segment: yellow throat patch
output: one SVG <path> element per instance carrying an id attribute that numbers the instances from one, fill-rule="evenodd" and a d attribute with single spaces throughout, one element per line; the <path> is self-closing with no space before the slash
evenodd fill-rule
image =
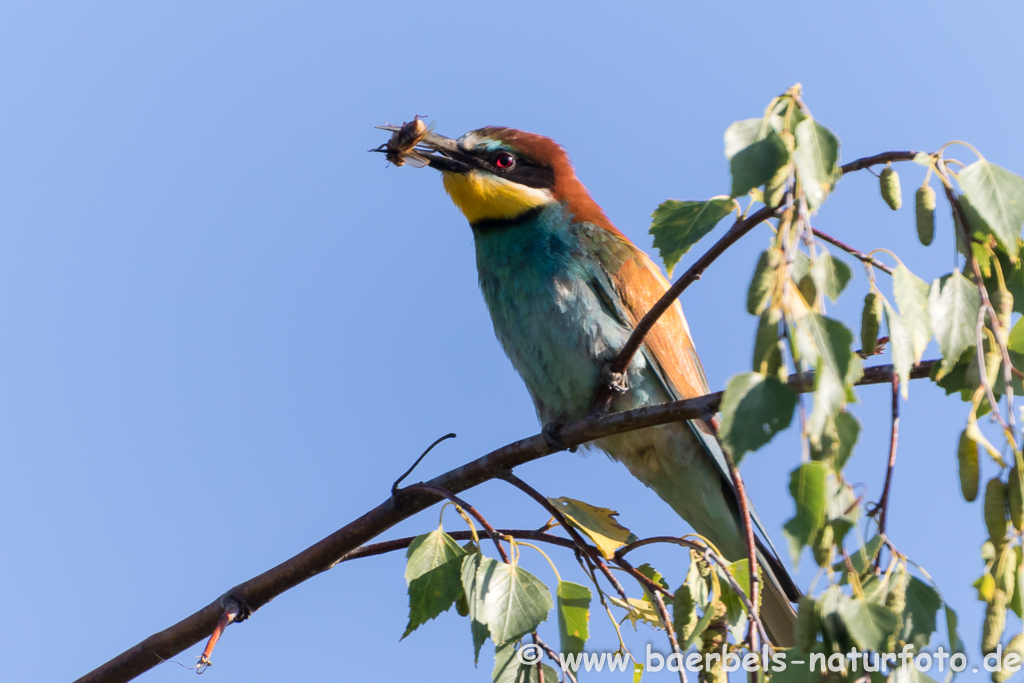
<path id="1" fill-rule="evenodd" d="M 549 190 L 528 187 L 490 174 L 473 170 L 467 173 L 444 172 L 443 183 L 446 191 L 471 224 L 488 220 L 505 220 L 514 218 L 533 208 L 552 202 L 553 197 Z"/>

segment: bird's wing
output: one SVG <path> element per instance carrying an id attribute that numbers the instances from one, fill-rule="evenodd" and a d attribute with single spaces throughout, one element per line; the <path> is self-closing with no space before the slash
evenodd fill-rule
<path id="1" fill-rule="evenodd" d="M 655 369 L 668 393 L 679 400 L 708 394 L 710 390 L 679 301 L 675 301 L 669 310 L 662 315 L 645 338 L 644 355 L 651 367 Z M 610 298 L 621 303 L 620 312 L 630 327 L 634 327 L 662 296 L 670 285 L 650 258 L 631 243 L 614 235 L 608 235 L 609 239 L 617 241 L 614 249 L 600 251 L 615 257 L 616 264 L 604 263 L 614 295 Z M 730 491 L 738 511 L 738 499 L 724 454 L 715 434 L 715 426 L 703 420 L 691 420 L 690 424 L 723 477 L 723 487 Z M 778 557 L 778 553 L 758 516 L 751 505 L 751 518 L 773 554 Z"/>

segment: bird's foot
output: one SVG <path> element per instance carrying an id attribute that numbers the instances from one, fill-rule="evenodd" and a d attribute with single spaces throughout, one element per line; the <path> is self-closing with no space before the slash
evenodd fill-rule
<path id="1" fill-rule="evenodd" d="M 613 371 L 610 363 L 605 363 L 601 369 L 601 379 L 611 392 L 618 393 L 624 393 L 629 390 L 627 374 Z"/>
<path id="2" fill-rule="evenodd" d="M 577 446 L 569 447 L 560 439 L 560 433 L 564 425 L 560 422 L 554 421 L 544 425 L 541 433 L 548 446 L 558 451 L 567 450 L 574 453 L 577 449 Z"/>
<path id="3" fill-rule="evenodd" d="M 223 606 L 224 610 L 208 640 L 207 644 L 196 665 L 196 672 L 200 674 L 212 665 L 211 656 L 216 645 L 225 630 L 230 624 L 244 621 L 252 614 L 252 610 L 246 601 L 233 595 L 230 592 L 221 597 L 220 601 Z"/>

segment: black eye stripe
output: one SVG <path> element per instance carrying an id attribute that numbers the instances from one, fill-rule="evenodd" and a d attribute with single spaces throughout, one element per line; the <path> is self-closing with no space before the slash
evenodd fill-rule
<path id="1" fill-rule="evenodd" d="M 520 160 L 515 166 L 504 173 L 504 177 L 515 182 L 531 187 L 541 189 L 549 189 L 553 187 L 554 183 L 554 173 L 552 169 L 538 166 L 534 166 Z"/>
<path id="2" fill-rule="evenodd" d="M 511 167 L 502 168 L 496 164 L 500 155 L 509 153 L 504 151 L 487 158 L 480 159 L 484 168 L 511 181 L 530 187 L 540 189 L 551 189 L 554 184 L 554 171 L 550 168 L 533 164 L 530 160 L 517 155 L 512 154 L 514 161 Z"/>

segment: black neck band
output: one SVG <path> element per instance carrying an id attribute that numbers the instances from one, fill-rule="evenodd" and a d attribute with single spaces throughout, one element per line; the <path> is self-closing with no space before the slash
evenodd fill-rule
<path id="1" fill-rule="evenodd" d="M 527 221 L 535 219 L 549 204 L 543 204 L 532 208 L 514 217 L 505 219 L 486 219 L 471 223 L 471 227 L 475 233 L 482 234 L 513 228 Z"/>

